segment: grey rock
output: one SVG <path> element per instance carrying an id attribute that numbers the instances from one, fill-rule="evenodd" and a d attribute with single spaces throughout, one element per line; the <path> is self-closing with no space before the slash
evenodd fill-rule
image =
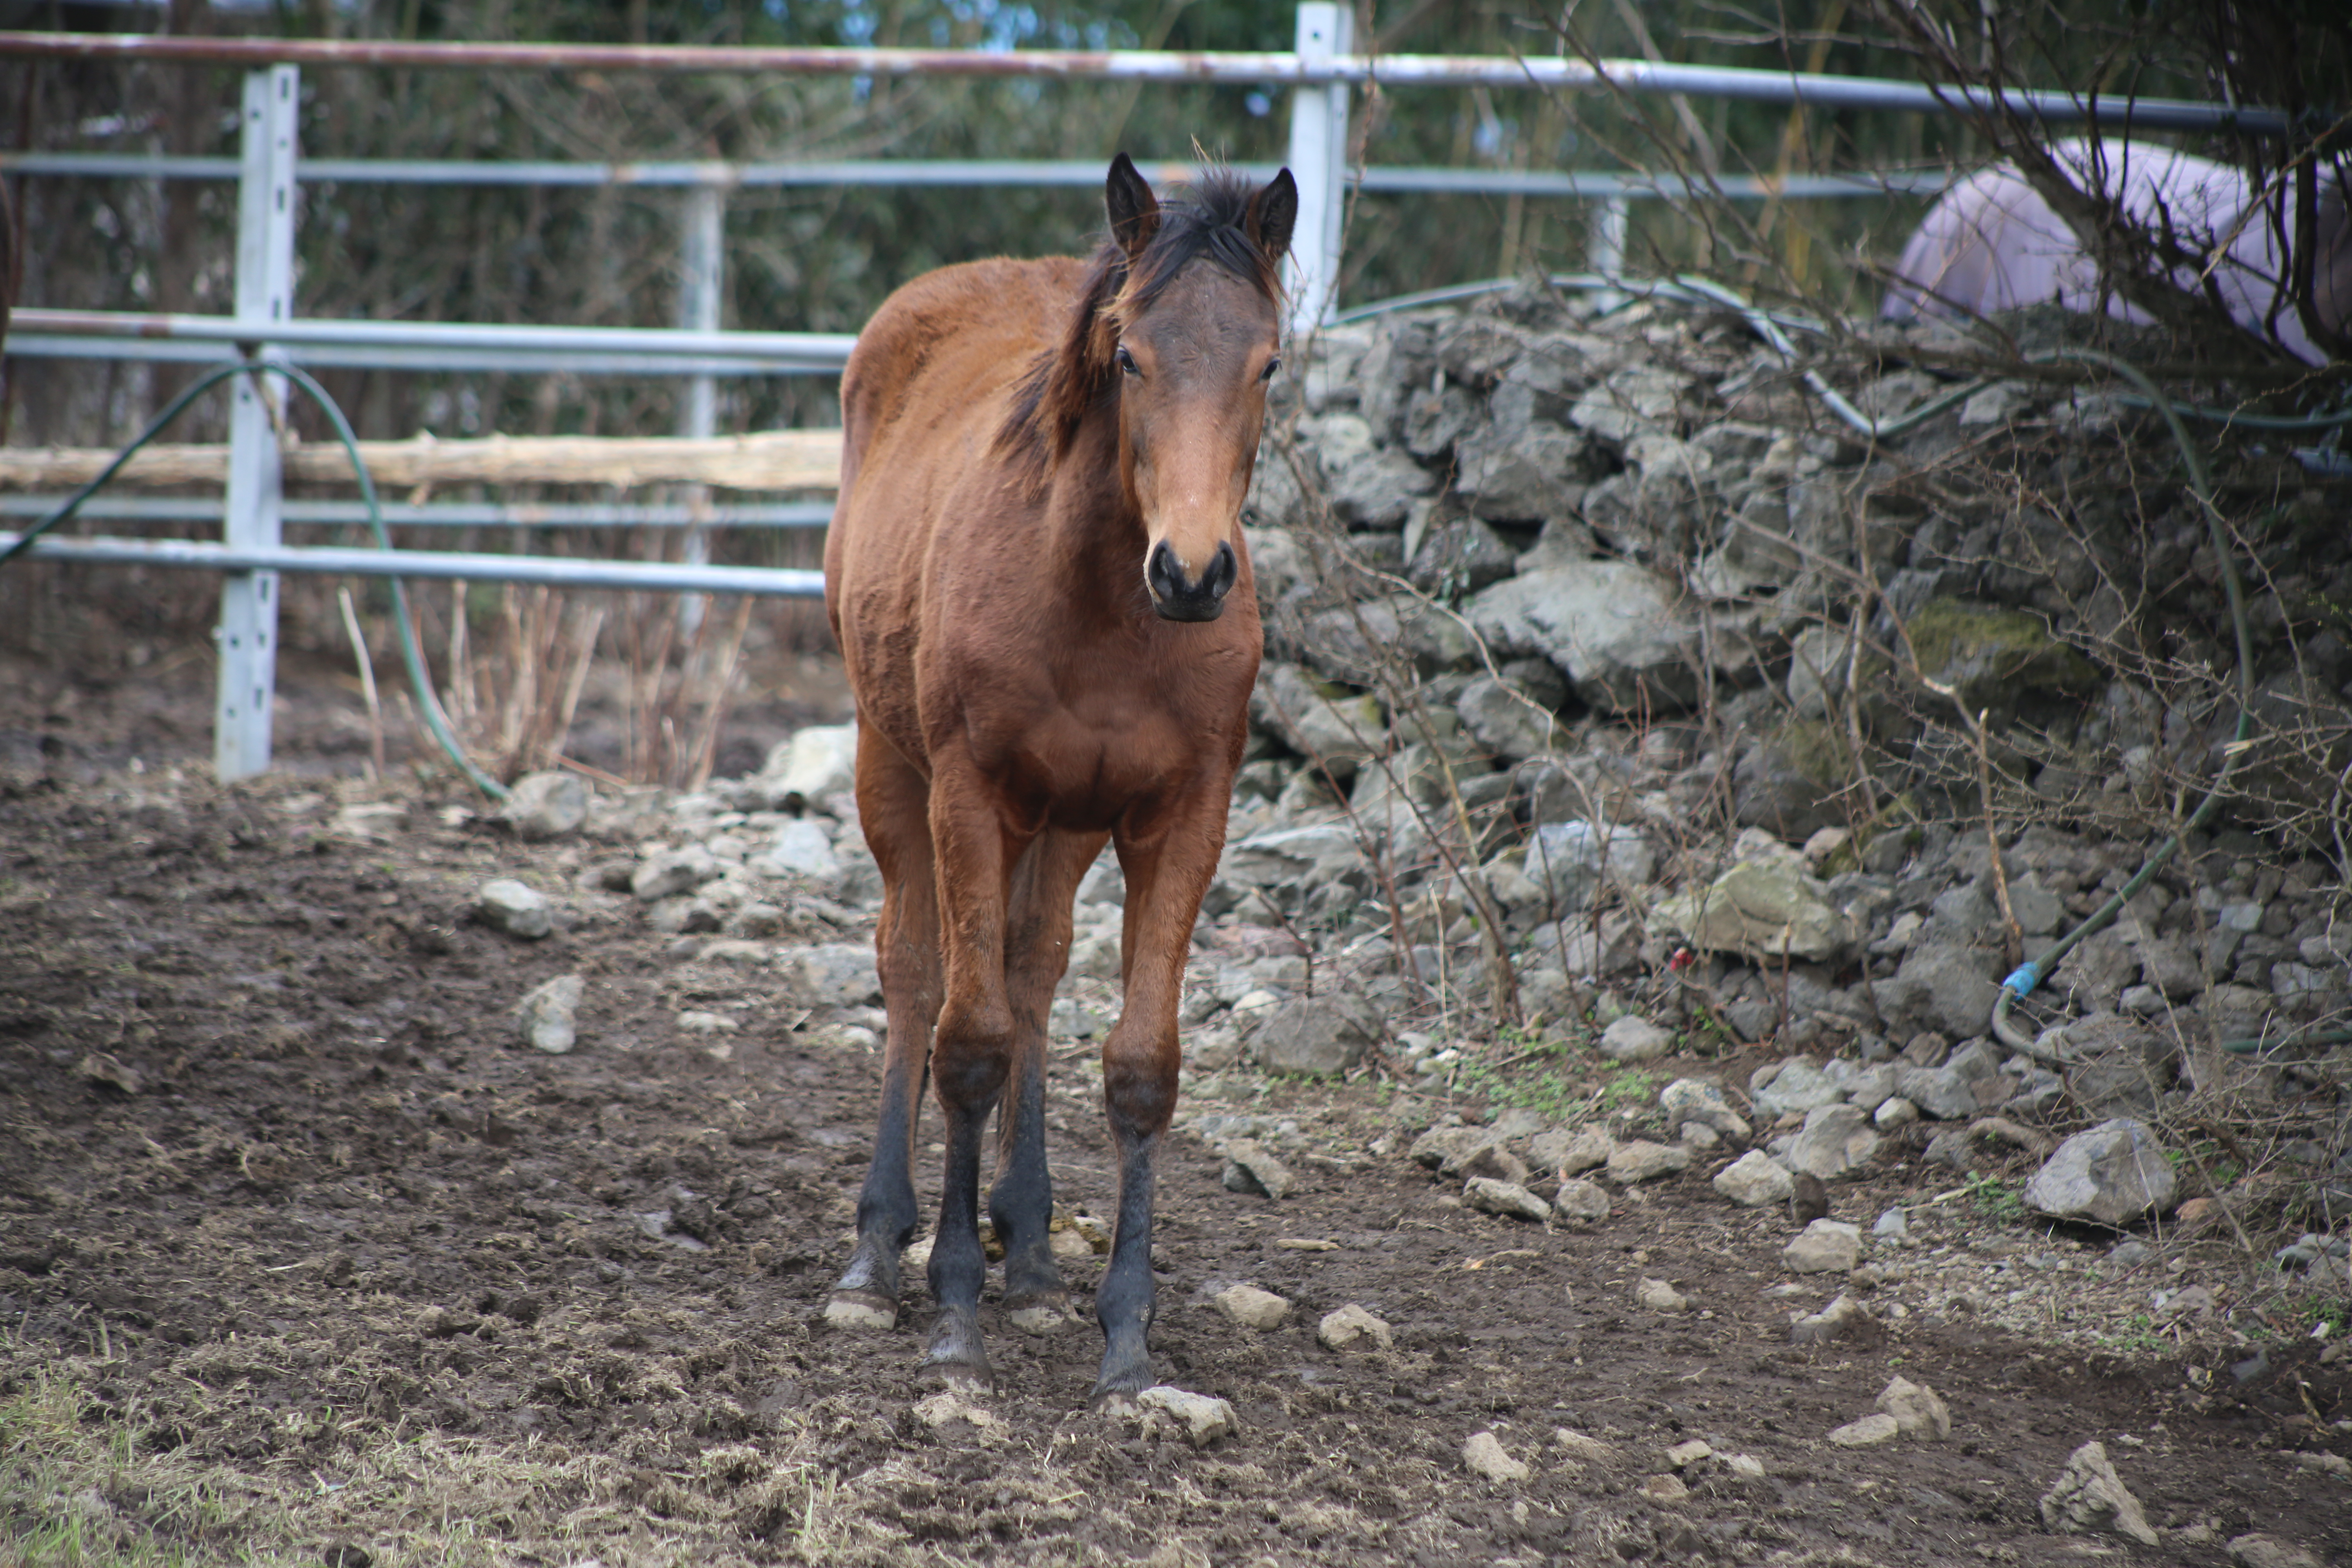
<path id="1" fill-rule="evenodd" d="M 1482 1431 L 1474 1435 L 1464 1443 L 1462 1452 L 1465 1468 L 1486 1480 L 1499 1484 L 1516 1484 L 1528 1480 L 1532 1474 L 1531 1467 L 1508 1454 L 1492 1431 Z"/>
<path id="2" fill-rule="evenodd" d="M 1791 1113 L 1809 1113 L 1819 1108 L 1842 1102 L 1845 1088 L 1806 1058 L 1789 1058 L 1767 1073 L 1762 1069 L 1751 1079 L 1750 1098 L 1758 1116 L 1769 1121 Z"/>
<path id="3" fill-rule="evenodd" d="M 2057 931 L 2065 915 L 2064 902 L 2058 894 L 2043 887 L 2036 878 L 2029 876 L 2011 881 L 2010 889 L 2011 904 L 2021 931 L 2027 936 L 2048 936 Z"/>
<path id="4" fill-rule="evenodd" d="M 1606 1190 L 1592 1182 L 1580 1178 L 1570 1178 L 1561 1182 L 1554 1201 L 1555 1209 L 1563 1218 L 1582 1223 L 1598 1222 L 1608 1218 L 1612 1209 L 1612 1201 Z"/>
<path id="5" fill-rule="evenodd" d="M 1458 441 L 1455 489 L 1476 516 L 1500 521 L 1534 521 L 1572 515 L 1583 487 L 1580 483 L 1586 445 L 1583 437 L 1565 429 L 1538 427 L 1514 438 L 1494 429 L 1475 431 Z"/>
<path id="6" fill-rule="evenodd" d="M 639 901 L 650 904 L 688 893 L 723 876 L 728 867 L 699 844 L 655 852 L 644 858 L 631 877 L 630 890 Z"/>
<path id="7" fill-rule="evenodd" d="M 1912 1020 L 1957 1037 L 1975 1035 L 1985 1027 L 2000 989 L 1998 979 L 1986 973 L 1998 963 L 1980 952 L 1922 940 L 1909 947 L 1895 977 L 1873 983 L 1873 994 L 1881 1015 Z"/>
<path id="8" fill-rule="evenodd" d="M 1675 1080 L 1660 1092 L 1659 1106 L 1670 1129 L 1696 1122 L 1727 1138 L 1744 1142 L 1753 1134 L 1748 1121 L 1730 1107 L 1719 1086 L 1706 1079 L 1687 1078 Z"/>
<path id="9" fill-rule="evenodd" d="M 1861 1244 L 1860 1228 L 1852 1223 L 1822 1218 L 1813 1220 L 1782 1249 L 1783 1263 L 1793 1272 L 1802 1274 L 1851 1271 L 1859 1258 Z"/>
<path id="10" fill-rule="evenodd" d="M 1417 1137 L 1407 1150 L 1408 1158 L 1438 1171 L 1459 1170 L 1462 1162 L 1479 1150 L 1496 1142 L 1496 1135 L 1491 1129 L 1473 1126 L 1431 1127 Z"/>
<path id="11" fill-rule="evenodd" d="M 1636 1016 L 1628 1015 L 1613 1021 L 1602 1033 L 1597 1044 L 1601 1053 L 1613 1061 L 1636 1062 L 1655 1059 L 1671 1052 L 1675 1038 L 1669 1032 Z"/>
<path id="12" fill-rule="evenodd" d="M 2141 1504 L 2125 1486 L 2100 1442 L 2091 1441 L 2074 1451 L 2052 1489 L 2039 1501 L 2043 1526 L 2054 1533 L 2117 1532 L 2150 1548 L 2160 1544 L 2160 1538 L 2147 1521 Z"/>
<path id="13" fill-rule="evenodd" d="M 1294 998 L 1276 1006 L 1251 1038 L 1251 1051 L 1257 1063 L 1267 1070 L 1322 1077 L 1339 1075 L 1355 1067 L 1380 1036 L 1380 1019 L 1369 1002 L 1352 994 L 1325 992 L 1312 998 Z"/>
<path id="14" fill-rule="evenodd" d="M 1906 1099 L 1896 1097 L 1882 1102 L 1873 1113 L 1873 1123 L 1883 1132 L 1891 1132 L 1919 1121 L 1920 1113 L 1917 1106 Z"/>
<path id="15" fill-rule="evenodd" d="M 1893 1064 L 1880 1063 L 1856 1074 L 1844 1087 L 1846 1102 L 1866 1114 L 1873 1113 L 1895 1093 L 1896 1073 Z"/>
<path id="16" fill-rule="evenodd" d="M 1845 1175 L 1864 1167 L 1874 1155 L 1882 1140 L 1864 1113 L 1850 1104 L 1822 1105 L 1809 1112 L 1789 1156 L 1794 1170 L 1829 1181 Z"/>
<path id="17" fill-rule="evenodd" d="M 1385 744 L 1387 726 L 1377 700 L 1370 696 L 1339 699 L 1326 697 L 1306 672 L 1295 665 L 1269 660 L 1263 665 L 1251 701 L 1252 722 L 1311 761 L 1318 760 L 1342 780 L 1351 779 L 1360 766 Z"/>
<path id="18" fill-rule="evenodd" d="M 1370 1345 L 1384 1352 L 1392 1350 L 1394 1343 L 1391 1328 L 1387 1322 L 1359 1304 L 1349 1303 L 1324 1316 L 1318 1324 L 1318 1341 L 1327 1349 L 1339 1352 L 1365 1345 L 1368 1341 Z"/>
<path id="19" fill-rule="evenodd" d="M 2154 1131 L 2137 1120 L 2116 1119 L 2066 1139 L 2029 1182 L 2022 1194 L 2027 1206 L 2053 1217 L 2094 1220 L 2118 1226 L 2169 1205 L 2177 1185 L 2173 1167 Z"/>
<path id="20" fill-rule="evenodd" d="M 1792 854 L 1740 860 L 1703 889 L 1688 889 L 1658 903 L 1655 921 L 1682 933 L 1697 951 L 1732 952 L 1759 963 L 1793 958 L 1825 963 L 1842 957 L 1857 935 L 1849 918 L 1833 903 L 1825 886 L 1808 873 L 1801 858 Z"/>
<path id="21" fill-rule="evenodd" d="M 1525 574 L 1485 589 L 1464 605 L 1474 629 L 1501 652 L 1542 654 L 1561 668 L 1586 704 L 1609 711 L 1626 711 L 1666 702 L 1685 703 L 1696 698 L 1697 683 L 1688 653 L 1695 633 L 1675 590 L 1665 580 L 1630 562 L 1594 560 Z"/>
<path id="22" fill-rule="evenodd" d="M 2232 1568 L 2324 1568 L 2320 1558 L 2309 1550 L 2265 1532 L 2251 1532 L 2230 1540 L 2225 1547 Z"/>
<path id="23" fill-rule="evenodd" d="M 547 899 L 522 882 L 510 879 L 495 879 L 482 884 L 476 891 L 473 908 L 478 919 L 494 929 L 526 941 L 545 938 L 553 930 L 552 909 Z"/>
<path id="24" fill-rule="evenodd" d="M 1402 528 L 1417 498 L 1428 496 L 1437 489 L 1438 479 L 1406 454 L 1389 448 L 1378 448 L 1349 461 L 1335 472 L 1326 464 L 1329 497 L 1334 513 L 1354 528 L 1375 531 L 1389 531 Z"/>
<path id="25" fill-rule="evenodd" d="M 1653 1177 L 1686 1169 L 1694 1157 L 1687 1148 L 1637 1140 L 1621 1144 L 1609 1155 L 1605 1169 L 1610 1179 L 1629 1185 Z"/>
<path id="26" fill-rule="evenodd" d="M 575 774 L 557 770 L 527 774 L 514 783 L 498 816 L 518 837 L 533 842 L 562 837 L 577 830 L 585 822 L 593 797 L 585 781 Z"/>
<path id="27" fill-rule="evenodd" d="M 1464 1196 L 1469 1205 L 1486 1213 L 1541 1223 L 1550 1216 L 1551 1205 L 1522 1185 L 1488 1177 L 1473 1176 L 1465 1184 Z"/>
<path id="28" fill-rule="evenodd" d="M 1621 369 L 1580 395 L 1569 411 L 1569 423 L 1602 438 L 1622 443 L 1641 433 L 1662 429 L 1676 422 L 1682 394 L 1691 384 L 1687 377 L 1646 364 Z"/>
<path id="29" fill-rule="evenodd" d="M 1895 1417 L 1903 1436 L 1937 1442 L 1950 1437 L 1953 1426 L 1947 1403 L 1930 1388 L 1898 1375 L 1893 1378 L 1875 1401 L 1880 1411 Z"/>
<path id="30" fill-rule="evenodd" d="M 1989 1039 L 1981 1037 L 1967 1041 L 1954 1050 L 1942 1065 L 1973 1083 L 1995 1079 L 2000 1074 L 2003 1059 L 2003 1052 Z"/>
<path id="31" fill-rule="evenodd" d="M 1217 1439 L 1240 1431 L 1234 1407 L 1228 1401 L 1166 1385 L 1148 1387 L 1136 1395 L 1133 1404 L 1142 1417 L 1142 1429 L 1149 1436 L 1171 1435 L 1181 1436 L 1193 1447 L 1205 1447 Z"/>
<path id="32" fill-rule="evenodd" d="M 1744 1207 L 1761 1207 L 1788 1200 L 1793 1191 L 1792 1174 L 1761 1150 L 1750 1150 L 1714 1177 L 1712 1184 L 1718 1193 Z"/>
<path id="33" fill-rule="evenodd" d="M 1244 1284 L 1235 1284 L 1217 1292 L 1212 1299 L 1212 1303 L 1219 1312 L 1239 1326 L 1267 1332 L 1283 1325 L 1288 1316 L 1293 1303 L 1282 1296 Z"/>
<path id="34" fill-rule="evenodd" d="M 565 1054 L 573 1048 L 577 1039 L 577 1012 L 584 992 L 584 979 L 577 974 L 566 974 L 548 981 L 527 994 L 517 1009 L 523 1042 L 548 1054 Z"/>
<path id="35" fill-rule="evenodd" d="M 1825 1436 L 1832 1446 L 1846 1448 L 1875 1447 L 1895 1440 L 1901 1433 L 1900 1422 L 1894 1416 L 1882 1412 L 1866 1415 L 1833 1429 Z"/>
<path id="36" fill-rule="evenodd" d="M 1686 1310 L 1689 1301 L 1668 1281 L 1661 1279 L 1644 1278 L 1638 1281 L 1635 1291 L 1635 1301 L 1645 1310 L 1666 1314 L 1679 1313 Z"/>
<path id="37" fill-rule="evenodd" d="M 1965 1172 L 1972 1168 L 1975 1152 L 1973 1142 L 1963 1129 L 1954 1128 L 1940 1132 L 1931 1139 L 1923 1154 L 1929 1163 L 1943 1165 L 1955 1171 Z"/>
<path id="38" fill-rule="evenodd" d="M 1872 1234 L 1874 1239 L 1892 1245 L 1902 1245 L 1909 1240 L 1909 1229 L 1906 1211 L 1899 1207 L 1890 1207 L 1883 1213 L 1873 1227 Z"/>
<path id="39" fill-rule="evenodd" d="M 1262 1144 L 1251 1139 L 1234 1139 L 1224 1146 L 1226 1163 L 1222 1184 L 1230 1191 L 1264 1195 L 1277 1200 L 1286 1197 L 1295 1186 L 1296 1178 L 1286 1165 Z"/>
<path id="40" fill-rule="evenodd" d="M 1929 1116 L 1941 1120 L 1962 1120 L 1973 1118 L 1979 1108 L 1973 1081 L 1949 1066 L 1927 1068 L 1909 1067 L 1897 1068 L 1896 1079 L 1898 1094 Z"/>
<path id="41" fill-rule="evenodd" d="M 1573 1132 L 1563 1131 L 1542 1134 L 1530 1142 L 1530 1155 L 1538 1165 L 1555 1170 L 1564 1177 L 1605 1165 L 1616 1147 L 1615 1140 L 1603 1130 L 1589 1128 Z"/>
<path id="42" fill-rule="evenodd" d="M 1528 1165 L 1498 1139 L 1481 1145 L 1466 1158 L 1442 1169 L 1444 1173 L 1470 1177 L 1484 1177 L 1521 1185 L 1529 1178 Z"/>
<path id="43" fill-rule="evenodd" d="M 881 984 L 873 947 L 865 943 L 831 943 L 788 950 L 779 954 L 778 962 L 787 976 L 792 994 L 803 1005 L 820 1006 L 856 1006 L 874 1004 L 881 1000 Z"/>
<path id="44" fill-rule="evenodd" d="M 830 884 L 841 875 L 842 864 L 824 826 L 813 818 L 800 817 L 779 826 L 765 854 L 755 862 L 757 868 L 769 874 L 803 877 L 820 883 Z"/>
<path id="45" fill-rule="evenodd" d="M 1655 876 L 1655 853 L 1645 837 L 1636 829 L 1618 825 L 1601 828 L 1584 821 L 1542 823 L 1530 839 L 1522 868 L 1527 879 L 1548 895 L 1547 916 L 1589 910 L 1608 886 L 1640 887 Z"/>
<path id="46" fill-rule="evenodd" d="M 1790 1324 L 1790 1342 L 1800 1346 L 1821 1346 L 1843 1336 L 1874 1326 L 1876 1321 L 1851 1294 L 1841 1293 L 1819 1312 L 1800 1317 Z"/>
<path id="47" fill-rule="evenodd" d="M 1517 760 L 1549 752 L 1563 742 L 1567 731 L 1551 712 L 1507 682 L 1481 675 L 1465 687 L 1454 707 L 1470 735 L 1493 755 Z"/>
<path id="48" fill-rule="evenodd" d="M 805 727 L 772 749 L 755 782 L 771 808 L 783 808 L 821 801 L 854 788 L 856 732 L 855 725 Z"/>

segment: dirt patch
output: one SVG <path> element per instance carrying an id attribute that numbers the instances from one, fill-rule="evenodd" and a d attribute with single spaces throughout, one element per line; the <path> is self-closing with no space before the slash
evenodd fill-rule
<path id="1" fill-rule="evenodd" d="M 2044 1534 L 2036 1503 L 2078 1444 L 2100 1438 L 2176 1561 L 2217 1562 L 2225 1538 L 2257 1527 L 2339 1559 L 2352 1551 L 2343 1476 L 2297 1454 L 2348 1453 L 2346 1367 L 2243 1315 L 2263 1364 L 2221 1329 L 2101 1350 L 2105 1324 L 1999 1321 L 2027 1277 L 2053 1272 L 2125 1300 L 2221 1276 L 2227 1257 L 2167 1242 L 2128 1279 L 2098 1237 L 2042 1234 L 1955 1200 L 1915 1163 L 1832 1190 L 1833 1214 L 1863 1224 L 1907 1201 L 1913 1240 L 1858 1279 L 1787 1274 L 1788 1212 L 1734 1210 L 1693 1171 L 1614 1192 L 1612 1215 L 1580 1230 L 1479 1215 L 1398 1152 L 1444 1106 L 1373 1086 L 1304 1086 L 1234 1074 L 1195 1084 L 1184 1115 L 1252 1116 L 1299 1179 L 1281 1202 L 1231 1192 L 1197 1131 L 1172 1138 L 1162 1177 L 1157 1366 L 1166 1381 L 1232 1402 L 1240 1430 L 1203 1451 L 1082 1407 L 1100 1346 L 1090 1327 L 1036 1341 L 984 1314 L 1002 1387 L 967 1409 L 923 1402 L 919 1288 L 895 1334 L 854 1338 L 822 1328 L 823 1295 L 845 1258 L 880 1058 L 796 1031 L 768 973 L 682 960 L 640 920 L 587 901 L 547 941 L 519 942 L 469 918 L 479 881 L 512 875 L 561 898 L 604 847 L 513 843 L 457 796 L 395 791 L 406 825 L 369 838 L 334 826 L 359 785 L 288 775 L 230 790 L 203 781 L 200 725 L 132 746 L 119 718 L 9 750 L 0 819 L 0 1552 L 60 1562 L 64 1539 L 259 1561 L 562 1563 L 857 1562 L 2041 1562 L 2127 1548 Z M 1104 1215 L 1112 1183 L 1088 1047 L 1055 1050 L 1049 1115 L 1057 1198 Z M 1850 1451 L 1826 1444 L 1899 1373 L 1950 1402 L 1952 1437 Z M 586 978 L 578 1049 L 549 1057 L 519 1043 L 513 1007 L 530 987 L 565 972 Z M 1790 1321 L 1844 1290 L 1871 1306 L 1874 1326 L 1814 1348 L 1791 1345 Z M 1354 1302 L 1392 1326 L 1392 1350 L 1326 1351 L 1317 1320 Z M 1243 1282 L 1294 1302 L 1281 1328 L 1239 1328 L 1210 1299 Z M 1465 1468 L 1465 1442 L 1487 1432 L 1528 1475 L 1491 1481 Z M 1644 1279 L 1668 1280 L 1688 1306 L 1664 1314 L 1636 1301 Z M 737 1026 L 691 1033 L 681 1012 L 714 1014 Z M 1099 1266 L 1066 1263 L 1082 1304 Z"/>

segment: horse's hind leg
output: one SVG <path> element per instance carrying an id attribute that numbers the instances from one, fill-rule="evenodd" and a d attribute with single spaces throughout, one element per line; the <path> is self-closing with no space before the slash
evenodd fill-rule
<path id="1" fill-rule="evenodd" d="M 1034 1334 L 1048 1333 L 1067 1321 L 1068 1302 L 1049 1239 L 1053 1192 L 1045 1157 L 1043 1101 L 1048 1020 L 1053 996 L 1068 962 L 1074 892 L 1108 836 L 1047 832 L 1034 843 L 1015 868 L 1008 914 L 1006 982 L 1014 1030 L 1012 1096 L 1000 1105 L 998 1177 L 990 1194 L 990 1217 L 1006 1251 L 1003 1304 L 1013 1325 Z"/>
<path id="2" fill-rule="evenodd" d="M 928 1072 L 931 1036 L 941 996 L 940 927 L 925 779 L 869 726 L 859 731 L 856 790 L 864 831 L 883 875 L 884 897 L 876 948 L 888 1018 L 880 1111 L 872 1160 L 858 1204 L 856 1248 L 825 1310 L 826 1321 L 847 1328 L 890 1328 L 897 1321 L 901 1254 L 919 1217 L 909 1164 Z"/>

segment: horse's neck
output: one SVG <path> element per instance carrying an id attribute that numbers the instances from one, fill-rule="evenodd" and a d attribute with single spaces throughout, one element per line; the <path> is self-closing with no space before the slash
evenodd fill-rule
<path id="1" fill-rule="evenodd" d="M 1120 472 L 1116 411 L 1110 409 L 1087 419 L 1066 453 L 1050 466 L 1044 510 L 1047 550 L 1054 563 L 1053 577 L 1069 598 L 1085 607 L 1108 608 L 1116 595 L 1123 597 L 1141 583 L 1146 536 L 1142 519 L 1125 489 Z"/>

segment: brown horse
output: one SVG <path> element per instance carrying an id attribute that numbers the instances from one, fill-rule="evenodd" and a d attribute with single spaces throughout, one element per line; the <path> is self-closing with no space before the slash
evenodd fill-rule
<path id="1" fill-rule="evenodd" d="M 897 1321 L 899 1258 L 918 1218 L 909 1166 L 927 1073 L 945 1115 L 944 1183 L 928 1280 L 940 1310 L 927 1361 L 953 1382 L 989 1378 L 977 1310 L 985 1262 L 976 1220 L 982 1125 L 996 1111 L 999 1149 L 990 1215 L 1006 1250 L 1003 1302 L 1014 1325 L 1042 1334 L 1064 1322 L 1068 1303 L 1051 1252 L 1043 1102 L 1047 1010 L 1066 963 L 1076 887 L 1108 839 L 1124 872 L 1123 1012 L 1102 1047 L 1105 1100 L 1119 1172 L 1114 1247 L 1095 1306 L 1107 1342 L 1095 1395 L 1133 1393 L 1149 1384 L 1154 1163 L 1177 1093 L 1179 990 L 1199 904 L 1218 861 L 1263 638 L 1238 514 L 1250 482 L 1280 335 L 1278 269 L 1297 214 L 1297 190 L 1286 169 L 1262 188 L 1221 173 L 1163 207 L 1124 154 L 1106 182 L 1110 237 L 1091 259 L 994 260 L 948 268 L 916 279 L 887 300 L 860 336 L 844 375 L 842 494 L 826 550 L 827 605 L 858 706 L 856 789 L 863 826 L 887 886 L 876 945 L 889 1022 L 878 1130 L 859 1205 L 857 1247 L 825 1315 L 843 1327 L 890 1327 Z"/>

